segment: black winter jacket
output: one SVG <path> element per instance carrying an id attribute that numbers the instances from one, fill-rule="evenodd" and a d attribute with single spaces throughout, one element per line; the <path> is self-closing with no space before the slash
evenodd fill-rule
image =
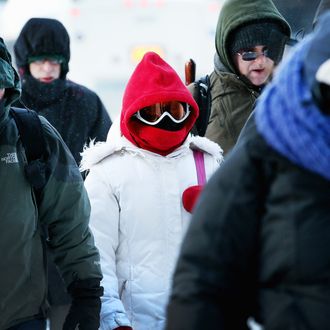
<path id="1" fill-rule="evenodd" d="M 62 23 L 55 19 L 41 18 L 31 18 L 24 26 L 14 45 L 14 50 L 16 62 L 22 79 L 22 89 L 21 102 L 23 105 L 36 111 L 47 119 L 58 131 L 68 146 L 78 164 L 81 159 L 80 152 L 82 152 L 84 145 L 92 139 L 99 141 L 104 141 L 111 125 L 111 120 L 99 97 L 94 92 L 83 86 L 66 79 L 67 74 L 69 70 L 70 50 L 70 41 L 68 33 Z M 42 83 L 32 77 L 29 71 L 29 65 L 31 59 L 38 56 L 56 56 L 62 60 L 60 78 L 50 83 Z"/>
<path id="2" fill-rule="evenodd" d="M 252 316 L 263 325 L 265 330 L 286 329 L 329 329 L 330 296 L 330 182 L 322 177 L 295 165 L 274 151 L 257 132 L 253 123 L 248 127 L 249 131 L 230 154 L 223 165 L 209 181 L 200 199 L 184 242 L 174 277 L 172 295 L 169 305 L 167 330 L 200 329 L 247 329 L 247 319 Z"/>
<path id="3" fill-rule="evenodd" d="M 50 84 L 41 83 L 29 75 L 25 75 L 22 80 L 22 92 L 21 101 L 25 106 L 38 112 L 38 114 L 44 116 L 58 131 L 69 148 L 78 164 L 81 159 L 80 153 L 82 152 L 84 145 L 92 139 L 96 141 L 105 141 L 111 124 L 111 120 L 100 99 L 94 92 L 83 86 L 66 79 L 59 79 Z"/>

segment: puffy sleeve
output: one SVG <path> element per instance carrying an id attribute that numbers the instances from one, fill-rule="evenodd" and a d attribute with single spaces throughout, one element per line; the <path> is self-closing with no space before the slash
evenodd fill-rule
<path id="1" fill-rule="evenodd" d="M 114 329 L 120 326 L 131 326 L 119 295 L 118 280 L 116 273 L 116 252 L 119 242 L 119 228 L 120 210 L 117 197 L 114 192 L 102 168 L 102 164 L 96 164 L 90 171 L 85 181 L 86 188 L 91 202 L 91 213 L 90 226 L 94 236 L 96 245 L 99 250 L 101 258 L 101 266 L 103 274 L 103 279 L 102 284 L 104 288 L 104 295 L 102 298 L 101 321 L 101 329 Z"/>

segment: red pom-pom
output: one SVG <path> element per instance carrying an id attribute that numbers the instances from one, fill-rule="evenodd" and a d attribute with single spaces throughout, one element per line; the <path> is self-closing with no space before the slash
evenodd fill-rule
<path id="1" fill-rule="evenodd" d="M 203 188 L 203 186 L 201 185 L 196 185 L 194 186 L 189 187 L 183 192 L 182 199 L 183 205 L 186 210 L 191 213 L 196 203 Z"/>

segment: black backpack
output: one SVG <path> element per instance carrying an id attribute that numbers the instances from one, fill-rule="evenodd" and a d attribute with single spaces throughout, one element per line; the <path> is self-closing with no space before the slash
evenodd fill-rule
<path id="1" fill-rule="evenodd" d="M 40 202 L 41 191 L 47 181 L 46 160 L 48 154 L 47 151 L 45 139 L 40 119 L 37 113 L 32 110 L 21 108 L 12 107 L 10 111 L 16 123 L 25 152 L 27 159 L 27 163 L 25 167 L 25 174 L 27 179 L 33 188 L 38 206 Z"/>
<path id="2" fill-rule="evenodd" d="M 24 168 L 26 177 L 33 189 L 37 205 L 39 207 L 41 200 L 41 195 L 42 189 L 46 183 L 48 178 L 48 173 L 46 169 L 46 160 L 48 156 L 45 139 L 42 126 L 41 121 L 37 113 L 33 110 L 22 108 L 11 107 L 10 111 L 16 123 L 25 152 L 27 160 L 27 163 Z M 41 237 L 41 241 L 43 246 L 44 265 L 44 269 L 47 275 L 47 279 L 49 276 L 49 270 L 52 264 L 49 260 L 48 253 L 48 247 L 47 243 L 48 233 L 47 227 L 41 225 L 38 221 L 38 226 Z M 46 316 L 48 303 L 45 302 L 41 307 L 41 311 L 42 315 Z"/>
<path id="3" fill-rule="evenodd" d="M 206 131 L 209 120 L 211 109 L 211 100 L 210 83 L 210 79 L 208 75 L 202 77 L 198 80 L 194 82 L 194 83 L 197 88 L 197 95 L 194 95 L 196 101 L 199 107 L 200 111 L 199 116 L 197 119 L 193 129 L 193 133 L 200 136 L 204 136 Z"/>

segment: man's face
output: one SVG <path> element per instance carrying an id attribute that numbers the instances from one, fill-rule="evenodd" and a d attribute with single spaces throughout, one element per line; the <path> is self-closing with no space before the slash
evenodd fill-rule
<path id="1" fill-rule="evenodd" d="M 257 46 L 252 48 L 247 49 L 243 49 L 234 55 L 234 62 L 240 74 L 245 76 L 252 84 L 256 86 L 260 86 L 266 83 L 269 79 L 272 72 L 274 68 L 274 61 L 266 56 L 267 52 L 267 47 L 263 46 Z"/>
<path id="2" fill-rule="evenodd" d="M 40 60 L 34 61 L 29 64 L 29 69 L 32 76 L 36 79 L 37 79 L 41 82 L 45 83 L 49 83 L 56 79 L 60 78 L 61 68 L 61 63 L 55 59 L 49 58 L 45 58 Z"/>
<path id="3" fill-rule="evenodd" d="M 1 89 L 0 90 L 0 101 L 2 99 L 5 93 L 5 89 L 3 88 Z"/>

